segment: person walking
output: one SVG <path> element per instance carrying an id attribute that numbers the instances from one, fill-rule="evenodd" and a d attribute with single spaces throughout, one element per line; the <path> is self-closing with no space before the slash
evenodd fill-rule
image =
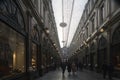
<path id="1" fill-rule="evenodd" d="M 75 73 L 77 70 L 77 68 L 74 62 L 72 64 L 72 70 L 74 76 L 75 74 Z"/>
<path id="2" fill-rule="evenodd" d="M 66 62 L 62 62 L 61 64 L 62 74 L 64 75 L 66 68 Z"/>
<path id="3" fill-rule="evenodd" d="M 70 76 L 71 70 L 71 63 L 69 62 L 68 61 L 67 68 L 69 74 Z"/>
<path id="4" fill-rule="evenodd" d="M 83 70 L 83 65 L 80 61 L 79 64 L 79 70 L 83 71 L 81 70 Z"/>
<path id="5" fill-rule="evenodd" d="M 111 62 L 108 66 L 108 74 L 109 80 L 112 80 L 113 73 L 114 69 L 114 67 L 112 63 Z"/>
<path id="6" fill-rule="evenodd" d="M 103 63 L 102 67 L 103 77 L 105 80 L 107 73 L 107 69 L 108 67 L 106 63 Z"/>

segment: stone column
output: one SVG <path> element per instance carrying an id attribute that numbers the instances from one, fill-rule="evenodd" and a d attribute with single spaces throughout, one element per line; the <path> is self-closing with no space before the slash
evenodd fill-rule
<path id="1" fill-rule="evenodd" d="M 107 42 L 108 40 L 107 47 L 107 62 L 109 65 L 110 61 L 110 53 L 111 55 L 110 50 L 111 45 L 110 47 L 111 41 L 111 33 L 110 28 L 107 32 Z"/>

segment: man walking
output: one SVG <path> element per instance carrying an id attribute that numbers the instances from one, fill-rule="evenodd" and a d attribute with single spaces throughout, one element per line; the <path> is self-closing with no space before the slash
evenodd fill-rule
<path id="1" fill-rule="evenodd" d="M 66 62 L 62 62 L 61 64 L 62 74 L 64 75 L 66 67 Z"/>
<path id="2" fill-rule="evenodd" d="M 114 69 L 114 67 L 112 63 L 111 62 L 108 66 L 108 74 L 109 80 L 112 80 L 113 73 Z"/>
<path id="3" fill-rule="evenodd" d="M 108 68 L 106 63 L 104 62 L 102 66 L 103 76 L 104 80 L 106 78 L 107 72 L 107 68 Z"/>

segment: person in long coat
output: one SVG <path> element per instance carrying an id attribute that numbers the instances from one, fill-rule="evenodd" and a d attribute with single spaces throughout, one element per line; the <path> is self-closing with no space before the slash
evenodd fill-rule
<path id="1" fill-rule="evenodd" d="M 70 75 L 71 71 L 71 64 L 72 63 L 68 62 L 67 67 L 68 72 Z"/>
<path id="2" fill-rule="evenodd" d="M 114 67 L 112 63 L 111 62 L 108 66 L 108 74 L 109 80 L 112 80 L 113 73 L 114 71 Z"/>
<path id="3" fill-rule="evenodd" d="M 74 75 L 77 70 L 77 68 L 74 62 L 72 64 L 72 71 Z"/>
<path id="4" fill-rule="evenodd" d="M 105 63 L 104 62 L 102 66 L 103 78 L 105 79 L 107 74 L 108 68 L 107 64 Z"/>
<path id="5" fill-rule="evenodd" d="M 66 68 L 66 63 L 64 62 L 61 63 L 62 74 L 64 75 Z"/>

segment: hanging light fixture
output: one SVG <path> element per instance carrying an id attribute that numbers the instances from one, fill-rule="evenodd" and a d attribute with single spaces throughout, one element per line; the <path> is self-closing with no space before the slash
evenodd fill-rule
<path id="1" fill-rule="evenodd" d="M 100 32 L 104 32 L 104 29 L 102 28 L 101 27 Z"/>
<path id="2" fill-rule="evenodd" d="M 65 40 L 64 42 L 64 27 L 68 26 L 66 25 L 68 24 L 64 22 L 64 4 L 63 0 L 62 1 L 62 23 L 61 21 L 60 25 L 63 29 L 62 28 L 63 34 L 63 41 L 62 42 L 64 47 Z"/>
<path id="3" fill-rule="evenodd" d="M 46 33 L 49 34 L 49 29 L 47 28 L 45 28 Z"/>
<path id="4" fill-rule="evenodd" d="M 64 22 L 64 1 L 62 0 L 62 23 L 61 21 L 60 26 L 64 28 L 65 27 L 67 26 L 67 23 Z"/>

